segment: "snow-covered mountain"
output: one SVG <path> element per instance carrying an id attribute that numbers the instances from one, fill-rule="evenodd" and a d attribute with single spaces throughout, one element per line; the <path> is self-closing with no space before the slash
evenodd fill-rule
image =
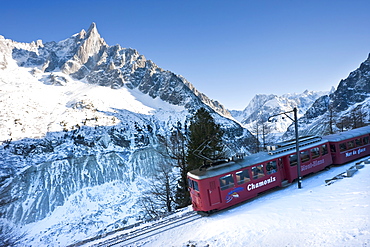
<path id="1" fill-rule="evenodd" d="M 259 124 L 259 135 L 261 135 L 262 129 L 267 132 L 266 139 L 267 143 L 277 141 L 281 139 L 287 139 L 294 138 L 294 124 L 288 117 L 276 117 L 272 123 L 267 122 L 268 117 L 280 113 L 290 111 L 296 106 L 298 110 L 298 123 L 300 136 L 311 135 L 325 135 L 370 124 L 370 54 L 367 59 L 362 63 L 359 68 L 349 74 L 347 78 L 340 81 L 336 89 L 332 88 L 330 92 L 312 92 L 306 91 L 301 94 L 286 94 L 281 96 L 273 95 L 256 95 L 243 111 L 230 111 L 233 117 L 243 125 L 255 134 L 257 124 Z"/>
<path id="2" fill-rule="evenodd" d="M 159 140 L 168 137 L 174 126 L 184 129 L 191 115 L 202 106 L 209 109 L 216 122 L 222 126 L 230 143 L 237 147 L 245 146 L 252 135 L 232 119 L 230 113 L 218 102 L 210 99 L 199 91 L 183 77 L 162 69 L 133 49 L 107 45 L 93 22 L 88 31 L 82 31 L 62 41 L 44 43 L 40 40 L 30 43 L 20 43 L 0 36 L 0 192 L 1 198 L 0 217 L 17 226 L 27 224 L 28 228 L 38 228 L 42 219 L 48 218 L 59 211 L 65 212 L 64 217 L 50 223 L 44 237 L 46 243 L 48 233 L 54 235 L 60 232 L 73 232 L 83 239 L 87 227 L 92 235 L 103 229 L 111 229 L 135 222 L 142 217 L 141 210 L 137 205 L 143 192 L 148 188 L 149 181 L 159 164 L 169 162 L 160 152 L 164 145 Z"/>
<path id="3" fill-rule="evenodd" d="M 336 90 L 328 95 L 325 95 L 317 99 L 314 103 L 299 120 L 299 129 L 300 135 L 324 135 L 348 129 L 351 129 L 364 126 L 370 124 L 370 54 L 367 59 L 354 71 L 350 73 L 346 79 L 341 80 Z M 284 135 L 285 138 L 289 138 L 293 136 L 294 131 L 294 127 L 290 126 L 288 131 Z"/>
<path id="4" fill-rule="evenodd" d="M 243 147 L 245 152 L 254 139 L 245 127 L 252 131 L 257 121 L 265 122 L 269 116 L 297 107 L 299 111 L 301 132 L 321 134 L 328 130 L 328 116 L 336 120 L 333 129 L 359 122 L 351 120 L 361 118 L 363 122 L 369 122 L 369 58 L 331 93 L 305 91 L 301 94 L 273 95 L 257 95 L 243 111 L 232 111 L 232 115 L 218 102 L 208 98 L 183 77 L 162 69 L 133 49 L 109 45 L 101 38 L 94 22 L 87 31 L 82 31 L 62 41 L 44 43 L 40 40 L 30 43 L 20 43 L 0 36 L 0 224 L 14 225 L 15 229 L 21 228 L 32 234 L 25 238 L 27 243 L 46 245 L 52 243 L 57 244 L 59 236 L 69 236 L 69 243 L 135 223 L 143 217 L 142 209 L 138 205 L 142 196 L 148 188 L 158 165 L 169 161 L 162 153 L 163 147 L 161 140 L 168 138 L 175 127 L 184 131 L 191 115 L 201 107 L 207 108 L 225 131 L 225 138 L 230 144 L 228 148 Z M 283 133 L 291 123 L 289 119 L 276 118 L 276 122 L 267 124 L 275 131 Z"/>
<path id="5" fill-rule="evenodd" d="M 298 110 L 298 117 L 302 117 L 305 113 L 318 98 L 328 94 L 328 92 L 316 92 L 307 90 L 300 94 L 295 93 L 291 94 L 285 94 L 280 96 L 272 94 L 268 95 L 260 94 L 254 97 L 243 111 L 230 111 L 233 117 L 245 127 L 256 134 L 256 126 L 260 124 L 259 131 L 261 135 L 263 124 L 268 130 L 269 134 L 267 137 L 267 142 L 274 142 L 283 134 L 292 123 L 292 121 L 288 118 L 277 117 L 271 124 L 267 121 L 269 117 L 280 113 L 290 111 L 296 106 Z"/>

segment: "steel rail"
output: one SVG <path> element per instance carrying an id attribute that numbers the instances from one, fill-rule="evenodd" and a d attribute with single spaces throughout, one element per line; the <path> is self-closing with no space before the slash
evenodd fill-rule
<path id="1" fill-rule="evenodd" d="M 130 246 L 130 244 L 134 244 L 138 242 L 143 241 L 148 238 L 164 232 L 186 224 L 194 221 L 201 218 L 202 216 L 193 211 L 183 216 L 176 218 L 172 218 L 161 221 L 150 226 L 144 227 L 133 231 L 128 233 L 124 233 L 115 236 L 111 236 L 111 238 L 104 240 L 100 242 L 91 243 L 84 246 L 98 247 L 119 246 Z"/>

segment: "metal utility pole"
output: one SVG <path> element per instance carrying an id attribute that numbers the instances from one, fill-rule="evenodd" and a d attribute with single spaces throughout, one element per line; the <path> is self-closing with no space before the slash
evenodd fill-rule
<path id="1" fill-rule="evenodd" d="M 299 144 L 298 127 L 297 109 L 296 107 L 293 109 L 294 113 L 294 117 L 295 131 L 296 145 L 297 161 L 297 165 L 298 183 L 298 187 L 300 190 L 302 181 L 301 172 L 301 162 L 299 150 Z"/>
<path id="2" fill-rule="evenodd" d="M 297 165 L 298 186 L 299 189 L 301 189 L 302 180 L 301 173 L 301 162 L 299 148 L 299 143 L 298 126 L 297 109 L 296 107 L 291 111 L 285 112 L 274 115 L 269 117 L 268 120 L 269 121 L 271 120 L 269 119 L 280 115 L 284 115 L 294 122 L 295 128 L 295 133 L 296 147 Z M 293 112 L 294 114 L 294 119 L 289 116 L 288 113 L 292 113 Z"/>

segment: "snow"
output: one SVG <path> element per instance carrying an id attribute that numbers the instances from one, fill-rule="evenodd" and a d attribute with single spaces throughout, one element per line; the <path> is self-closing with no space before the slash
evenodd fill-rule
<path id="1" fill-rule="evenodd" d="M 78 179 L 70 180 L 65 171 L 61 171 L 59 165 L 64 168 L 68 167 L 67 156 L 73 152 L 74 157 L 83 157 L 96 156 L 98 169 L 104 176 L 109 164 L 121 159 L 125 165 L 127 157 L 117 158 L 112 162 L 107 161 L 110 152 L 117 152 L 117 156 L 127 154 L 125 147 L 115 146 L 110 142 L 107 132 L 112 125 L 122 129 L 128 126 L 134 129 L 134 122 L 151 124 L 159 132 L 165 131 L 160 128 L 167 123 L 169 126 L 179 120 L 183 122 L 189 114 L 185 107 L 170 104 L 158 98 L 154 99 L 138 90 L 125 87 L 117 89 L 90 84 L 83 80 L 79 81 L 60 71 L 44 72 L 37 67 L 29 68 L 21 67 L 12 59 L 9 40 L 0 40 L 0 53 L 4 53 L 4 61 L 0 60 L 0 143 L 10 140 L 26 145 L 37 140 L 32 138 L 56 140 L 69 130 L 71 132 L 81 126 L 80 132 L 87 141 L 99 135 L 100 143 L 93 148 L 82 146 L 78 150 L 71 140 L 66 139 L 50 153 L 36 153 L 26 159 L 18 155 L 9 155 L 9 149 L 2 149 L 0 161 L 0 175 L 5 177 L 13 170 L 20 174 L 25 174 L 30 167 L 38 171 L 36 175 L 32 174 L 34 185 L 22 184 L 12 186 L 24 196 L 18 206 L 24 210 L 16 217 L 28 214 L 34 206 L 39 211 L 45 210 L 40 206 L 42 199 L 41 194 L 53 194 L 66 195 L 51 200 L 44 218 L 36 223 L 32 219 L 15 226 L 16 230 L 27 234 L 23 244 L 33 246 L 62 246 L 97 235 L 97 234 L 135 223 L 142 217 L 141 208 L 137 206 L 143 191 L 147 190 L 146 178 L 139 177 L 141 170 L 150 169 L 143 160 L 139 166 L 133 159 L 124 181 L 107 182 L 99 186 L 89 186 L 70 194 L 66 191 L 80 183 Z M 81 180 L 91 174 L 82 166 L 81 171 Z M 20 47 L 30 50 L 34 47 L 16 43 Z M 50 179 L 42 180 L 45 168 Z M 133 135 L 129 129 L 126 134 L 128 142 Z M 7 224 L 13 225 L 12 219 L 7 218 Z M 154 164 L 152 156 L 147 160 Z M 117 170 L 125 170 L 121 166 Z M 106 181 L 112 181 L 107 176 Z M 54 193 L 57 189 L 61 193 Z M 51 161 L 50 165 L 44 162 Z M 71 184 L 66 184 L 67 179 Z M 16 176 L 10 180 L 16 180 Z M 136 155 L 140 156 L 139 150 Z"/>
<path id="2" fill-rule="evenodd" d="M 288 187 L 272 191 L 246 203 L 236 207 L 171 230 L 147 240 L 143 243 L 137 243 L 137 246 L 220 246 L 362 246 L 370 246 L 370 184 L 368 180 L 370 173 L 370 164 L 359 170 L 350 178 L 345 178 L 327 186 L 324 181 L 342 172 L 355 164 L 351 163 L 343 166 L 334 167 L 328 171 L 323 171 L 303 179 L 302 189 L 297 189 L 297 185 L 293 184 Z"/>
<path id="3" fill-rule="evenodd" d="M 330 170 L 317 173 L 303 178 L 302 189 L 298 189 L 296 184 L 268 192 L 252 200 L 234 207 L 195 221 L 147 239 L 143 242 L 137 242 L 135 246 L 155 247 L 160 246 L 170 246 L 177 247 L 194 246 L 199 247 L 208 246 L 213 247 L 220 246 L 363 246 L 368 246 L 370 242 L 370 185 L 368 181 L 370 174 L 370 163 L 366 164 L 351 177 L 338 180 L 330 185 L 326 185 L 325 181 L 345 171 L 356 163 L 354 162 L 341 166 L 334 166 Z M 135 217 L 139 213 L 130 207 L 138 202 L 140 188 L 147 186 L 146 182 L 128 185 L 115 181 L 99 186 L 89 187 L 79 191 L 69 197 L 66 203 L 55 210 L 46 218 L 38 222 L 26 225 L 22 228 L 27 234 L 24 244 L 28 246 L 64 246 L 96 236 L 114 230 L 123 225 L 120 219 L 130 219 L 123 224 L 127 226 L 136 222 Z M 191 206 L 177 213 L 183 214 L 191 210 Z M 87 244 L 87 247 L 100 241 L 96 240 Z M 144 181 L 140 179 L 135 181 Z"/>
<path id="4" fill-rule="evenodd" d="M 172 105 L 159 99 L 154 99 L 147 95 L 142 93 L 136 89 L 131 90 L 125 87 L 118 89 L 113 89 L 106 87 L 85 83 L 74 79 L 60 72 L 52 72 L 55 77 L 64 77 L 66 81 L 63 86 L 48 85 L 47 77 L 50 73 L 43 73 L 34 69 L 32 77 L 29 69 L 15 66 L 7 71 L 0 71 L 0 104 L 2 111 L 0 118 L 1 122 L 0 127 L 0 141 L 4 141 L 8 139 L 19 140 L 23 138 L 39 138 L 44 136 L 49 132 L 54 132 L 61 131 L 65 128 L 70 129 L 88 119 L 85 124 L 89 126 L 110 126 L 118 124 L 119 120 L 115 116 L 119 110 L 126 110 L 134 113 L 148 115 L 154 115 L 158 112 L 158 117 L 163 120 L 168 119 L 169 115 L 177 115 L 180 119 L 184 118 L 184 107 Z M 164 115 L 164 110 L 167 111 Z"/>
<path id="5" fill-rule="evenodd" d="M 212 246 L 248 246 L 302 245 L 302 241 L 311 245 L 339 245 L 356 246 L 364 243 L 369 245 L 369 188 L 365 181 L 369 174 L 369 166 L 361 170 L 352 178 L 340 181 L 330 186 L 324 186 L 323 181 L 343 171 L 346 165 L 304 180 L 303 190 L 297 190 L 294 185 L 265 195 L 238 207 L 220 213 L 147 240 L 145 246 L 184 246 L 188 245 L 204 246 L 208 244 Z M 132 126 L 137 119 L 158 124 L 158 132 L 168 129 L 160 127 L 166 124 L 170 126 L 180 120 L 184 120 L 188 114 L 186 108 L 166 103 L 158 97 L 154 99 L 136 89 L 125 88 L 113 89 L 76 80 L 57 69 L 50 73 L 43 72 L 40 64 L 28 68 L 20 67 L 12 57 L 12 48 L 14 47 L 38 53 L 37 47 L 42 45 L 42 41 L 29 44 L 13 42 L 0 36 L 0 52 L 5 54 L 0 61 L 0 142 L 8 140 L 23 140 L 26 144 L 29 138 L 43 138 L 48 135 L 61 135 L 65 131 L 71 131 L 82 125 L 90 127 L 99 126 L 113 126 L 123 122 Z M 65 203 L 60 205 L 53 204 L 56 208 L 47 213 L 46 217 L 39 221 L 22 225 L 21 231 L 28 233 L 23 244 L 34 246 L 63 246 L 137 222 L 141 212 L 138 206 L 142 193 L 148 186 L 144 178 L 136 177 L 130 181 L 110 181 L 99 186 L 89 186 L 70 194 L 66 193 Z M 95 149 L 82 146 L 76 150 L 69 139 L 55 148 L 53 154 L 35 155 L 28 162 L 37 164 L 35 168 L 43 166 L 45 161 L 61 161 L 51 165 L 52 179 L 57 179 L 66 172 L 52 167 L 62 164 L 73 149 L 75 157 L 86 156 L 91 154 L 102 156 L 101 160 L 105 161 L 105 152 L 126 150 L 116 147 L 112 148 L 108 135 L 98 128 L 93 134 L 102 133 L 101 142 L 106 146 L 103 153 L 99 155 L 100 145 Z M 32 201 L 42 200 L 37 193 L 46 191 L 38 186 L 41 181 L 34 175 L 35 182 L 25 193 L 27 200 L 22 202 L 24 210 L 31 208 Z M 17 167 L 19 175 L 29 168 L 27 162 L 16 155 L 0 161 L 5 168 L 9 165 Z M 71 55 L 76 41 L 73 37 L 60 42 L 55 50 L 58 57 Z M 217 116 L 217 122 L 231 127 L 233 123 Z M 88 128 L 83 128 L 81 132 L 88 141 L 91 137 Z M 145 156 L 147 161 L 153 161 L 150 151 L 136 154 Z M 96 162 L 101 170 L 107 169 L 107 162 Z M 80 175 L 89 176 L 88 170 L 82 170 Z M 140 67 L 140 60 L 130 56 L 131 61 L 137 61 Z M 26 62 L 28 57 L 24 57 L 17 62 Z M 138 164 L 134 163 L 132 169 L 137 169 Z M 127 176 L 135 173 L 130 169 Z M 93 41 L 92 48 L 98 48 Z M 78 35 L 86 35 L 84 30 Z M 61 188 L 56 186 L 51 192 Z"/>
<path id="6" fill-rule="evenodd" d="M 119 181 L 115 181 L 98 186 L 89 187 L 82 189 L 70 196 L 64 205 L 56 208 L 49 216 L 42 220 L 37 222 L 25 225 L 22 230 L 27 234 L 23 242 L 25 245 L 36 246 L 65 246 L 74 242 L 92 237 L 96 235 L 114 230 L 118 226 L 134 224 L 139 213 L 139 207 L 137 211 L 131 209 L 138 203 L 137 198 L 139 198 L 142 190 L 137 187 L 146 187 L 148 184 L 131 183 L 129 188 L 125 183 Z M 123 222 L 119 219 L 125 219 L 125 222 Z"/>
<path id="7" fill-rule="evenodd" d="M 292 111 L 295 106 L 298 110 L 298 118 L 301 118 L 317 99 L 324 95 L 328 95 L 328 92 L 319 92 L 307 90 L 299 94 L 295 93 L 291 94 L 291 93 L 284 94 L 280 96 L 271 94 L 269 95 L 259 94 L 255 96 L 243 111 L 231 111 L 234 118 L 236 120 L 244 127 L 253 132 L 256 128 L 257 121 L 262 121 L 268 126 L 267 143 L 273 143 L 277 141 L 281 141 L 281 139 L 278 140 L 278 136 L 282 136 L 292 124 L 292 120 L 284 116 L 278 116 L 273 118 L 273 122 L 270 123 L 266 120 L 271 116 L 280 113 Z M 293 118 L 293 113 L 289 115 Z M 303 130 L 302 126 L 300 126 Z"/>

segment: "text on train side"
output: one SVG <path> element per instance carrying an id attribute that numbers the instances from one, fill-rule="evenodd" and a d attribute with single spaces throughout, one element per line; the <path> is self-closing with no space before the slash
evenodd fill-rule
<path id="1" fill-rule="evenodd" d="M 247 190 L 250 191 L 257 188 L 261 187 L 276 181 L 276 177 L 271 176 L 270 178 L 265 180 L 258 183 L 252 183 L 247 186 Z"/>
<path id="2" fill-rule="evenodd" d="M 354 155 L 359 154 L 366 151 L 366 148 L 359 148 L 361 149 L 350 151 L 352 152 L 346 152 L 346 157 L 348 157 Z"/>

